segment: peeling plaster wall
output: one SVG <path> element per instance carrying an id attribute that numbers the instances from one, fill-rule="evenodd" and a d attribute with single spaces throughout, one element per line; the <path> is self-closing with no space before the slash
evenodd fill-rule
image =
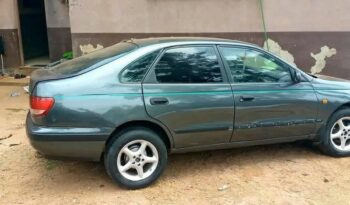
<path id="1" fill-rule="evenodd" d="M 315 74 L 321 73 L 322 71 L 326 66 L 326 58 L 329 58 L 336 54 L 337 52 L 335 48 L 330 48 L 327 46 L 323 46 L 318 54 L 310 53 L 311 57 L 315 60 L 315 64 L 311 67 L 310 72 L 310 73 Z M 292 54 L 285 50 L 283 50 L 281 46 L 276 42 L 271 39 L 269 39 L 264 42 L 264 49 L 280 57 L 291 64 L 295 66 L 297 66 L 294 61 L 294 57 Z"/>
<path id="2" fill-rule="evenodd" d="M 336 32 L 326 31 L 324 32 L 278 32 L 270 33 L 269 37 L 280 44 L 283 49 L 289 51 L 293 56 L 295 60 L 295 64 L 300 68 L 307 72 L 311 72 L 311 69 L 316 63 L 315 59 L 311 56 L 311 53 L 319 53 L 322 46 L 327 46 L 336 49 L 336 54 L 330 57 L 325 59 L 326 61 L 325 67 L 322 69 L 321 74 L 334 76 L 336 77 L 350 79 L 350 57 L 350 32 Z"/>
<path id="3" fill-rule="evenodd" d="M 327 46 L 322 46 L 321 49 L 320 53 L 316 54 L 310 53 L 311 57 L 315 59 L 315 64 L 311 69 L 311 73 L 314 74 L 321 73 L 324 68 L 325 68 L 326 64 L 326 58 L 329 58 L 336 54 L 337 52 L 335 48 L 331 48 L 331 49 Z"/>
<path id="4" fill-rule="evenodd" d="M 271 39 L 266 39 L 268 40 L 264 42 L 264 49 L 265 49 L 275 54 L 285 60 L 291 64 L 296 66 L 295 62 L 294 61 L 294 56 L 292 54 L 285 50 L 283 50 L 281 46 L 276 42 Z"/>
<path id="5" fill-rule="evenodd" d="M 80 45 L 80 50 L 82 54 L 82 55 L 86 55 L 87 54 L 101 49 L 104 48 L 102 45 L 98 44 L 97 45 L 95 48 L 92 44 L 88 44 L 86 45 Z"/>

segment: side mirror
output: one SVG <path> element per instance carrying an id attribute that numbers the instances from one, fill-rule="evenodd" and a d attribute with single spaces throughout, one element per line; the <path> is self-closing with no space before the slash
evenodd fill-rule
<path id="1" fill-rule="evenodd" d="M 295 79 L 293 79 L 295 83 L 297 83 L 301 82 L 302 77 L 300 72 L 294 71 L 294 73 L 293 78 Z"/>

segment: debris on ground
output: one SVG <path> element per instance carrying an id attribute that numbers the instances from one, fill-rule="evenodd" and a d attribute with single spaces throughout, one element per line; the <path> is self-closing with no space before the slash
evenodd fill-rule
<path id="1" fill-rule="evenodd" d="M 27 76 L 23 74 L 15 74 L 14 77 L 15 79 L 19 79 L 24 78 Z"/>
<path id="2" fill-rule="evenodd" d="M 34 156 L 36 156 L 34 157 L 39 159 L 40 158 L 44 158 L 44 157 L 40 152 L 36 152 Z"/>
<path id="3" fill-rule="evenodd" d="M 9 147 L 17 146 L 21 144 L 22 143 L 12 143 L 8 145 L 10 146 Z"/>
<path id="4" fill-rule="evenodd" d="M 230 186 L 226 184 L 218 188 L 218 191 L 222 191 L 227 190 Z"/>
<path id="5" fill-rule="evenodd" d="M 46 161 L 45 166 L 47 170 L 53 170 L 56 166 L 57 168 L 57 162 L 53 160 L 46 159 Z"/>
<path id="6" fill-rule="evenodd" d="M 13 97 L 20 96 L 20 93 L 18 92 L 12 92 L 10 95 L 10 97 Z"/>
<path id="7" fill-rule="evenodd" d="M 26 93 L 29 93 L 29 86 L 24 86 L 23 88 Z"/>
<path id="8" fill-rule="evenodd" d="M 6 108 L 6 110 L 14 112 L 27 111 L 26 109 L 16 108 Z"/>
<path id="9" fill-rule="evenodd" d="M 325 177 L 323 181 L 326 183 L 328 183 L 330 181 L 326 178 Z"/>
<path id="10" fill-rule="evenodd" d="M 14 135 L 10 134 L 8 136 L 0 138 L 0 140 L 4 140 L 9 138 L 13 136 Z"/>

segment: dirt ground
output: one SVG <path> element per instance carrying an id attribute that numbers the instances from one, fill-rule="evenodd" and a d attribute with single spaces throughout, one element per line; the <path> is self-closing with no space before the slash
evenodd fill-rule
<path id="1" fill-rule="evenodd" d="M 350 204 L 350 158 L 334 158 L 322 155 L 315 149 L 303 143 L 295 143 L 254 147 L 177 155 L 170 155 L 167 170 L 156 183 L 145 189 L 133 191 L 123 189 L 111 182 L 101 163 L 70 161 L 59 161 L 43 159 L 30 145 L 25 134 L 24 122 L 28 107 L 28 96 L 20 85 L 2 85 L 0 80 L 0 138 L 8 137 L 10 138 L 0 140 L 0 204 L 299 204 Z M 20 96 L 10 97 L 11 92 L 19 92 Z"/>

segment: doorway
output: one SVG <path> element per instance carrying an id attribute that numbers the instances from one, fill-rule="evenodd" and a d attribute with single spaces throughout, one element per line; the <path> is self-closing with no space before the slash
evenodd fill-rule
<path id="1" fill-rule="evenodd" d="M 20 23 L 20 29 L 22 41 L 24 64 L 25 66 L 38 67 L 42 67 L 46 66 L 49 62 L 49 55 L 48 44 L 47 29 L 45 13 L 45 7 L 44 0 L 18 0 L 19 15 Z"/>

